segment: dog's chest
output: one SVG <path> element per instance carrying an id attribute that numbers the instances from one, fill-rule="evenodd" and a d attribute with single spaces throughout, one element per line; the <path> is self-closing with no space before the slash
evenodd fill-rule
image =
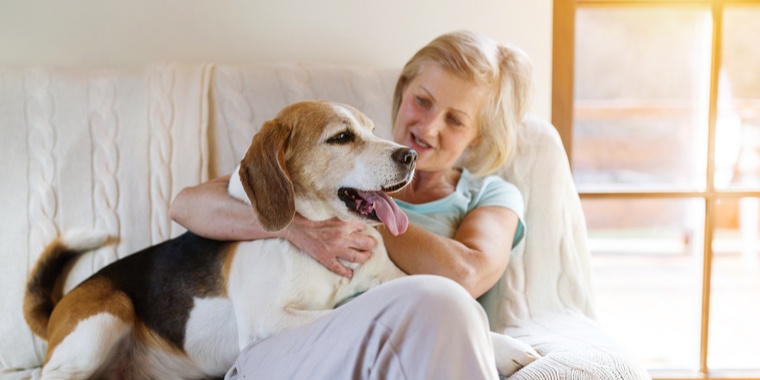
<path id="1" fill-rule="evenodd" d="M 230 294 L 241 292 L 248 295 L 249 302 L 259 304 L 262 309 L 280 306 L 294 307 L 305 310 L 318 310 L 331 309 L 343 300 L 360 292 L 365 291 L 381 283 L 404 275 L 388 258 L 384 247 L 380 243 L 373 253 L 371 259 L 357 268 L 351 280 L 331 272 L 315 260 L 286 241 L 279 239 L 270 239 L 240 243 L 236 250 L 228 276 L 228 290 Z M 382 242 L 378 233 L 377 240 Z"/>
<path id="2" fill-rule="evenodd" d="M 271 239 L 239 243 L 228 274 L 228 292 L 232 295 L 239 293 L 248 294 L 246 303 L 255 304 L 263 310 L 284 306 L 315 310 L 331 308 L 335 298 L 339 295 L 341 287 L 345 285 L 346 280 L 323 267 L 316 261 L 286 241 L 278 239 Z"/>

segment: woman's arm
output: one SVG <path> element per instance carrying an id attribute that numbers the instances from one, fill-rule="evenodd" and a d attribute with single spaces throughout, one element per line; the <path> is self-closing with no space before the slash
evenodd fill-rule
<path id="1" fill-rule="evenodd" d="M 360 233 L 366 226 L 357 222 L 344 222 L 336 218 L 319 222 L 310 221 L 297 214 L 291 224 L 281 231 L 271 232 L 264 229 L 260 224 L 256 215 L 251 206 L 232 197 L 227 191 L 228 176 L 223 176 L 199 185 L 183 189 L 176 197 L 170 206 L 169 213 L 173 220 L 197 235 L 216 240 L 235 240 L 240 241 L 270 238 L 281 238 L 286 239 L 307 253 L 333 272 L 346 277 L 352 277 L 352 270 L 344 265 L 339 260 L 362 263 L 369 259 L 369 251 L 377 245 L 374 239 Z"/>
<path id="2" fill-rule="evenodd" d="M 472 296 L 477 298 L 493 287 L 502 275 L 507 266 L 514 236 L 519 222 L 516 214 L 512 210 L 502 207 L 487 206 L 477 208 L 468 213 L 460 225 L 453 239 L 440 236 L 413 225 L 409 226 L 407 232 L 399 236 L 394 236 L 384 228 L 379 228 L 389 255 L 399 268 L 410 274 L 435 274 L 447 277 L 461 284 Z"/>
<path id="3" fill-rule="evenodd" d="M 261 227 L 255 214 L 249 206 L 230 196 L 227 191 L 227 187 L 230 175 L 213 179 L 199 185 L 183 189 L 175 198 L 169 208 L 169 215 L 176 222 L 196 234 L 207 238 L 226 241 L 233 240 L 253 240 L 265 238 L 284 237 L 283 231 L 276 233 L 268 232 Z"/>

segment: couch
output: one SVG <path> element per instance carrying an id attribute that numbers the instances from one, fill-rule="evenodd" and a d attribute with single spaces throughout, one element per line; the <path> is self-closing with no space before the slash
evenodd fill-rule
<path id="1" fill-rule="evenodd" d="M 183 188 L 232 171 L 259 127 L 287 104 L 304 99 L 330 99 L 355 106 L 375 121 L 378 136 L 390 138 L 390 103 L 398 69 L 307 64 L 257 65 L 223 65 L 159 63 L 137 68 L 99 69 L 40 67 L 0 67 L 0 165 L 3 178 L 0 182 L 0 347 L 0 378 L 17 379 L 35 378 L 44 359 L 45 343 L 31 334 L 22 317 L 22 297 L 27 274 L 44 246 L 62 231 L 81 227 L 103 229 L 116 239 L 114 244 L 82 256 L 73 266 L 63 288 L 68 289 L 107 264 L 142 248 L 181 234 L 184 229 L 170 220 L 167 211 L 172 198 Z M 534 346 L 544 357 L 514 374 L 511 379 L 648 379 L 647 372 L 595 323 L 591 273 L 584 218 L 562 144 L 555 129 L 548 122 L 528 116 L 517 132 L 517 157 L 498 172 L 519 187 L 525 197 L 527 236 L 513 253 L 508 269 L 497 285 L 480 299 L 489 314 L 492 329 L 515 336 Z"/>

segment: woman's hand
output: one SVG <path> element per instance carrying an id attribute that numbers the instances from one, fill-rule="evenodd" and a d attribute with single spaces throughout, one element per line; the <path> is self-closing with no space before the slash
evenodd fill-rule
<path id="1" fill-rule="evenodd" d="M 341 261 L 353 263 L 363 263 L 370 258 L 370 252 L 377 244 L 376 239 L 361 233 L 366 228 L 371 228 L 359 222 L 353 221 L 343 221 L 337 218 L 317 222 L 309 220 L 297 213 L 294 220 L 283 232 L 282 237 L 286 239 L 330 270 L 339 275 L 351 278 L 354 271 Z"/>

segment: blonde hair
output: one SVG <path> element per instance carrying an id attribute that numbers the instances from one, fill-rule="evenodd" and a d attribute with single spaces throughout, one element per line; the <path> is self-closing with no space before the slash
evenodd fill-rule
<path id="1" fill-rule="evenodd" d="M 487 99 L 479 114 L 479 133 L 481 137 L 480 143 L 468 149 L 461 159 L 460 164 L 477 176 L 484 176 L 492 173 L 509 160 L 514 148 L 515 129 L 525 115 L 530 98 L 532 66 L 529 59 L 524 52 L 516 48 L 503 45 L 486 36 L 468 31 L 457 31 L 439 36 L 416 53 L 404 67 L 395 87 L 392 109 L 392 121 L 394 126 L 405 88 L 428 65 L 436 65 L 462 78 L 487 89 L 486 95 Z"/>

